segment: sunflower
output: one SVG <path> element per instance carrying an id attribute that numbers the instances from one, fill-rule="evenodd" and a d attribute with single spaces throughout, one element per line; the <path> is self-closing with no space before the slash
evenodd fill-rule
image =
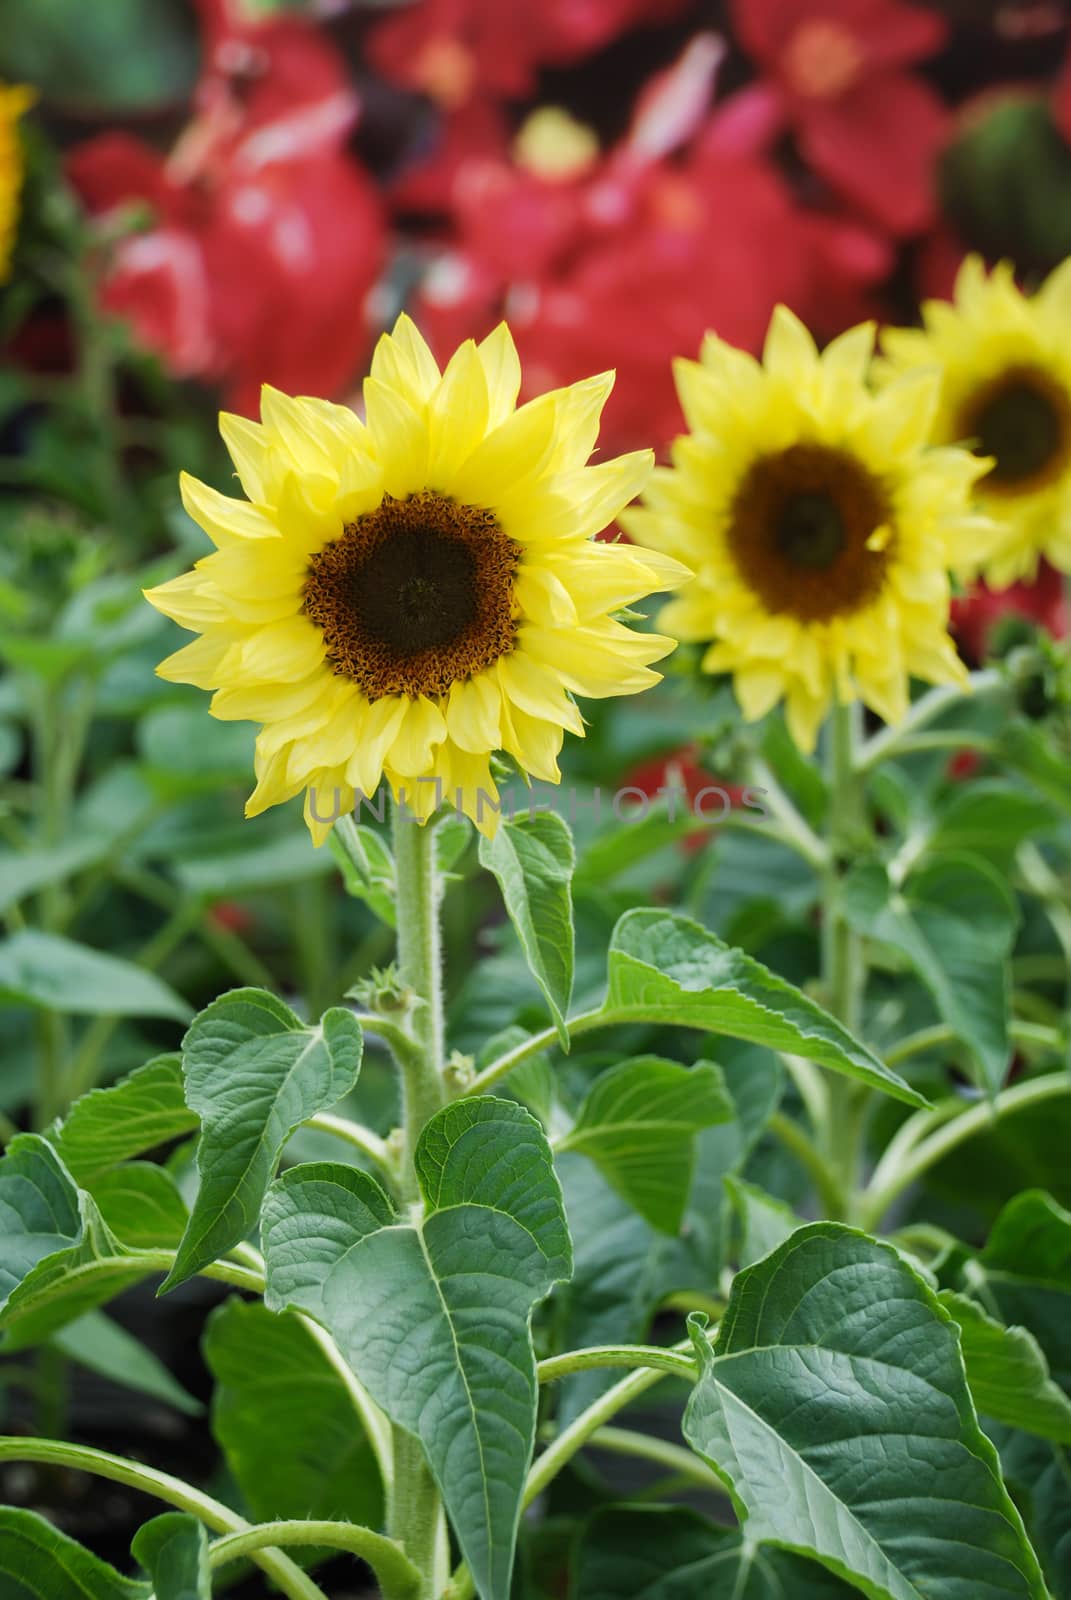
<path id="1" fill-rule="evenodd" d="M 860 699 L 888 721 L 899 720 L 908 705 L 910 674 L 934 682 L 961 682 L 965 674 L 947 630 L 950 596 L 947 567 L 961 562 L 986 534 L 987 523 L 970 509 L 970 491 L 986 466 L 964 449 L 926 449 L 938 381 L 927 373 L 906 377 L 875 396 L 865 384 L 875 336 L 871 324 L 844 333 L 820 355 L 805 328 L 785 307 L 776 308 L 767 338 L 763 365 L 708 333 L 699 362 L 679 361 L 674 371 L 690 433 L 674 441 L 671 467 L 655 471 L 641 507 L 625 514 L 620 522 L 640 544 L 672 555 L 691 566 L 696 578 L 660 612 L 658 625 L 682 641 L 707 644 L 701 667 L 709 673 L 730 672 L 745 717 L 758 719 L 783 699 L 790 730 L 799 747 L 810 752 L 831 701 Z"/>
<path id="2" fill-rule="evenodd" d="M 468 340 L 441 373 L 415 325 L 404 315 L 379 342 L 364 386 L 365 422 L 346 407 L 263 388 L 260 424 L 224 414 L 220 426 L 248 500 L 232 499 L 183 474 L 183 504 L 218 547 L 189 572 L 146 593 L 157 609 L 202 636 L 160 664 L 160 676 L 216 690 L 210 707 L 217 717 L 260 722 L 249 816 L 306 791 L 306 821 L 319 844 L 337 814 L 375 792 L 382 778 L 422 821 L 442 802 L 455 804 L 490 834 L 498 818 L 489 757 L 504 750 L 525 775 L 560 782 L 557 760 L 566 730 L 582 736 L 584 727 L 572 695 L 606 697 L 639 691 L 659 680 L 649 665 L 673 649 L 673 640 L 634 631 L 614 614 L 689 574 L 665 557 L 594 539 L 643 485 L 651 467 L 650 451 L 587 467 L 613 374 L 604 374 L 516 406 L 521 367 L 504 323 L 479 345 Z"/>
<path id="3" fill-rule="evenodd" d="M 1003 588 L 1018 579 L 1033 579 L 1042 554 L 1063 571 L 1071 571 L 1071 259 L 1053 272 L 1034 296 L 1028 298 L 1016 286 L 1010 264 L 1001 262 L 988 276 L 980 257 L 969 256 L 957 276 L 953 303 L 930 301 L 923 306 L 924 329 L 887 329 L 880 343 L 887 359 L 878 370 L 892 375 L 929 366 L 941 374 L 941 388 L 932 437 L 938 443 L 963 442 L 992 461 L 979 489 L 980 502 L 999 528 L 999 536 L 985 562 L 973 564 L 966 575 L 974 576 L 979 568 L 991 588 Z"/>
<path id="4" fill-rule="evenodd" d="M 34 100 L 34 92 L 26 86 L 0 86 L 0 284 L 9 277 L 16 232 L 19 197 L 22 185 L 24 164 L 18 121 Z"/>

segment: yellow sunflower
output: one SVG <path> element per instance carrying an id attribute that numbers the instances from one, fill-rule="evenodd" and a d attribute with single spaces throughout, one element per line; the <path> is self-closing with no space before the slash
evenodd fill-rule
<path id="1" fill-rule="evenodd" d="M 860 699 L 888 721 L 899 720 L 908 705 L 910 674 L 934 682 L 961 682 L 965 674 L 947 630 L 950 588 L 946 567 L 961 563 L 986 535 L 987 523 L 970 509 L 971 490 L 986 466 L 964 449 L 926 449 L 938 383 L 930 374 L 908 376 L 874 396 L 865 383 L 875 335 L 871 325 L 857 326 L 819 353 L 803 325 L 782 306 L 773 313 L 763 363 L 708 334 L 698 363 L 679 360 L 674 371 L 690 432 L 672 445 L 672 467 L 655 471 L 640 508 L 625 513 L 620 522 L 640 544 L 678 557 L 695 571 L 694 581 L 664 607 L 657 624 L 682 641 L 708 644 L 701 665 L 708 673 L 730 672 L 745 717 L 758 719 L 783 699 L 790 731 L 801 749 L 810 751 L 831 701 Z"/>
<path id="2" fill-rule="evenodd" d="M 160 676 L 216 690 L 210 709 L 220 718 L 260 722 L 249 816 L 306 791 L 306 818 L 317 844 L 326 838 L 334 812 L 375 793 L 382 777 L 422 820 L 441 802 L 459 806 L 488 834 L 497 821 L 489 757 L 501 749 L 528 775 L 556 783 L 564 731 L 585 731 L 572 695 L 606 697 L 639 691 L 659 680 L 649 665 L 673 649 L 673 640 L 631 630 L 615 613 L 689 574 L 665 557 L 594 539 L 645 483 L 652 460 L 647 451 L 588 467 L 613 374 L 604 374 L 516 406 L 521 367 L 507 326 L 459 348 L 442 374 L 414 324 L 405 315 L 378 344 L 364 389 L 365 422 L 347 408 L 317 399 L 292 399 L 265 385 L 259 424 L 224 414 L 220 426 L 248 500 L 232 499 L 183 474 L 183 505 L 218 546 L 191 571 L 147 593 L 156 608 L 202 636 L 160 664 Z"/>
<path id="3" fill-rule="evenodd" d="M 966 259 L 957 278 L 953 303 L 930 301 L 923 306 L 924 329 L 887 329 L 880 342 L 887 359 L 880 370 L 892 375 L 929 366 L 941 374 L 941 388 L 932 437 L 938 443 L 964 442 L 992 462 L 979 488 L 980 502 L 998 525 L 999 535 L 984 563 L 975 563 L 967 575 L 980 569 L 990 587 L 1001 588 L 1020 578 L 1032 579 L 1042 554 L 1064 571 L 1071 571 L 1071 259 L 1058 268 L 1031 298 L 1017 289 L 1010 264 L 1001 263 L 988 275 L 979 256 Z"/>
<path id="4" fill-rule="evenodd" d="M 22 187 L 24 163 L 18 120 L 35 99 L 34 91 L 25 86 L 0 86 L 0 284 L 9 277 L 17 225 L 19 196 Z"/>

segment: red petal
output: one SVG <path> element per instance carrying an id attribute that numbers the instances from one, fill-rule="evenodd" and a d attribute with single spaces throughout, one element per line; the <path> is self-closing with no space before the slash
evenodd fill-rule
<path id="1" fill-rule="evenodd" d="M 100 135 L 74 148 L 67 156 L 66 167 L 68 177 L 91 212 L 103 212 L 126 201 L 145 200 L 163 207 L 169 194 L 162 158 L 153 148 L 132 136 L 118 131 Z"/>
<path id="2" fill-rule="evenodd" d="M 916 78 L 900 73 L 889 73 L 870 80 L 837 100 L 808 102 L 799 108 L 799 137 L 805 156 L 829 183 L 896 234 L 907 235 L 922 231 L 933 222 L 936 210 L 934 166 L 949 126 L 948 112 L 931 89 Z"/>

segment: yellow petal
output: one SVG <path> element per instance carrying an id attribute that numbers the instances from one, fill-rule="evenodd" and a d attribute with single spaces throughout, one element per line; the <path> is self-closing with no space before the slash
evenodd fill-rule
<path id="1" fill-rule="evenodd" d="M 477 346 L 484 373 L 488 400 L 488 432 L 497 427 L 514 411 L 521 381 L 520 362 L 512 336 L 506 323 L 502 322 Z"/>
<path id="2" fill-rule="evenodd" d="M 427 482 L 428 454 L 427 426 L 423 416 L 398 392 L 370 376 L 364 380 L 364 393 L 367 419 L 378 463 L 382 471 L 385 491 L 396 498 L 403 498 L 425 487 Z"/>
<path id="3" fill-rule="evenodd" d="M 484 370 L 474 342 L 468 339 L 455 352 L 429 405 L 427 483 L 433 487 L 449 491 L 455 475 L 483 440 L 488 426 L 488 395 Z"/>
<path id="4" fill-rule="evenodd" d="M 451 690 L 446 712 L 446 721 L 450 739 L 460 750 L 473 754 L 487 753 L 501 748 L 501 692 L 493 673 L 483 672 L 466 681 L 455 683 Z"/>
<path id="5" fill-rule="evenodd" d="M 408 701 L 403 718 L 390 748 L 387 763 L 392 770 L 403 777 L 415 778 L 428 774 L 433 765 L 435 747 L 446 737 L 446 723 L 438 707 L 429 697 L 423 695 L 416 699 Z"/>
<path id="6" fill-rule="evenodd" d="M 298 472 L 337 478 L 337 470 L 331 453 L 324 443 L 323 432 L 318 426 L 314 415 L 306 412 L 303 402 L 288 396 L 265 383 L 261 390 L 261 414 L 263 422 L 276 433 Z"/>
<path id="7" fill-rule="evenodd" d="M 372 800 L 381 782 L 385 756 L 394 741 L 406 713 L 408 702 L 402 697 L 385 696 L 368 705 L 363 714 L 358 742 L 346 765 L 346 779 L 360 795 Z"/>
<path id="8" fill-rule="evenodd" d="M 261 628 L 241 645 L 241 670 L 250 677 L 273 683 L 291 683 L 307 677 L 324 660 L 325 650 L 322 634 L 302 616 L 293 616 Z"/>
<path id="9" fill-rule="evenodd" d="M 244 490 L 251 501 L 269 505 L 274 498 L 273 491 L 278 475 L 277 452 L 270 436 L 264 428 L 244 417 L 228 413 L 221 413 L 219 420 L 220 431 L 231 457 Z"/>
<path id="10" fill-rule="evenodd" d="M 244 541 L 279 540 L 279 530 L 268 516 L 247 501 L 235 499 L 224 495 L 185 472 L 181 472 L 179 480 L 182 503 L 187 513 L 208 535 L 219 548 Z"/>

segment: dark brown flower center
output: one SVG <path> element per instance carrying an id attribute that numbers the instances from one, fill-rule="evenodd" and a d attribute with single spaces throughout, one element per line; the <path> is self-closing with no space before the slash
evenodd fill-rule
<path id="1" fill-rule="evenodd" d="M 984 480 L 987 490 L 1013 494 L 1033 490 L 1056 478 L 1071 459 L 1071 403 L 1065 390 L 1044 371 L 1029 367 L 1010 368 L 978 390 L 964 407 L 958 431 L 962 438 L 970 440 L 977 454 L 995 457 L 995 464 Z"/>
<path id="2" fill-rule="evenodd" d="M 356 683 L 370 701 L 388 695 L 436 695 L 479 672 L 513 648 L 515 631 L 514 581 L 520 548 L 504 534 L 492 513 L 425 491 L 399 501 L 387 495 L 376 510 L 360 518 L 311 559 L 304 591 L 304 614 L 322 631 L 333 672 Z"/>
<path id="3" fill-rule="evenodd" d="M 806 622 L 820 622 L 851 613 L 877 597 L 895 539 L 887 493 L 881 483 L 850 454 L 823 445 L 797 444 L 777 454 L 759 458 L 744 478 L 731 507 L 728 543 L 740 574 L 770 614 L 787 614 Z"/>

